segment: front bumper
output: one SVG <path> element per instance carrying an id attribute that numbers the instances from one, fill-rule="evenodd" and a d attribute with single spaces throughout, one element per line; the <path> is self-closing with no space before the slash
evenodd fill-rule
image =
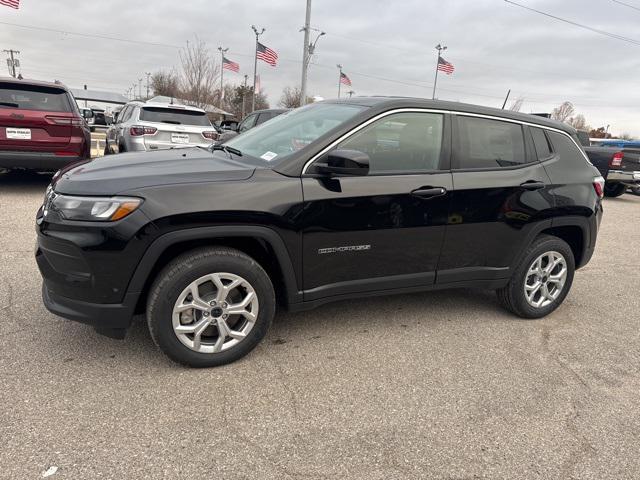
<path id="1" fill-rule="evenodd" d="M 67 165 L 84 159 L 83 157 L 74 155 L 55 155 L 54 153 L 42 152 L 3 151 L 0 151 L 0 167 L 9 169 L 13 168 L 39 170 L 48 170 L 55 171 L 60 169 Z"/>
<path id="2" fill-rule="evenodd" d="M 137 294 L 126 294 L 122 304 L 99 304 L 86 302 L 57 295 L 48 288 L 45 280 L 42 287 L 42 296 L 44 304 L 48 311 L 64 318 L 93 326 L 98 333 L 112 338 L 123 339 L 131 322 L 138 296 Z"/>
<path id="3" fill-rule="evenodd" d="M 640 171 L 629 171 L 609 170 L 606 181 L 613 181 L 633 186 L 640 185 Z"/>

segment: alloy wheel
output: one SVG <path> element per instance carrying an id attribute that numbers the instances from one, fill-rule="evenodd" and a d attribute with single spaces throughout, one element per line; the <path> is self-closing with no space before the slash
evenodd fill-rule
<path id="1" fill-rule="evenodd" d="M 542 308 L 547 306 L 554 302 L 560 295 L 566 282 L 568 270 L 565 257 L 560 253 L 556 251 L 550 251 L 544 253 L 536 258 L 530 266 L 527 272 L 524 283 L 524 291 L 527 302 L 532 306 L 536 308 Z"/>

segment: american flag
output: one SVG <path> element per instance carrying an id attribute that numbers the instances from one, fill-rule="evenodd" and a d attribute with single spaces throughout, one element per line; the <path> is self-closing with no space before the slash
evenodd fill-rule
<path id="1" fill-rule="evenodd" d="M 257 45 L 257 58 L 264 61 L 270 65 L 275 67 L 278 59 L 278 54 L 273 50 L 258 42 Z"/>
<path id="2" fill-rule="evenodd" d="M 448 62 L 441 57 L 439 57 L 438 60 L 438 64 L 437 68 L 438 70 L 443 72 L 448 75 L 450 75 L 454 72 L 455 68 L 454 65 Z"/>
<path id="3" fill-rule="evenodd" d="M 222 61 L 222 68 L 225 69 L 233 71 L 237 73 L 239 72 L 239 64 L 230 60 L 223 56 Z"/>
<path id="4" fill-rule="evenodd" d="M 19 7 L 20 0 L 0 0 L 0 4 L 3 5 L 8 6 L 15 9 L 18 9 Z"/>
<path id="5" fill-rule="evenodd" d="M 340 83 L 345 85 L 350 86 L 352 85 L 351 81 L 347 75 L 342 72 L 340 74 Z"/>

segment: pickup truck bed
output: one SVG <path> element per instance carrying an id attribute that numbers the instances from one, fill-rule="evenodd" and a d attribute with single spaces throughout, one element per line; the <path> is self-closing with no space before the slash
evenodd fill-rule
<path id="1" fill-rule="evenodd" d="M 636 148 L 601 147 L 592 146 L 584 148 L 590 160 L 599 171 L 606 181 L 605 188 L 605 195 L 611 197 L 616 197 L 622 195 L 628 187 L 640 187 L 640 149 Z"/>

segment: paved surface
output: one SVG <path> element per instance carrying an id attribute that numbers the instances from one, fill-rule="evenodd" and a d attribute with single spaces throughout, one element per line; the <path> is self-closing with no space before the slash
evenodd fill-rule
<path id="1" fill-rule="evenodd" d="M 189 370 L 171 363 L 155 348 L 143 323 L 138 322 L 124 342 L 99 337 L 91 328 L 56 318 L 41 307 L 39 276 L 33 259 L 34 215 L 48 180 L 39 176 L 11 175 L 0 179 L 0 453 L 0 479 L 35 479 L 52 466 L 59 467 L 52 479 L 135 479 L 336 478 L 397 479 L 420 478 L 465 479 L 477 478 L 640 479 L 640 336 L 638 332 L 640 304 L 640 198 L 628 195 L 608 201 L 596 255 L 591 263 L 577 274 L 573 290 L 562 308 L 542 321 L 522 321 L 501 311 L 492 293 L 472 290 L 430 293 L 337 303 L 303 314 L 280 314 L 266 341 L 244 360 L 219 369 Z"/>

